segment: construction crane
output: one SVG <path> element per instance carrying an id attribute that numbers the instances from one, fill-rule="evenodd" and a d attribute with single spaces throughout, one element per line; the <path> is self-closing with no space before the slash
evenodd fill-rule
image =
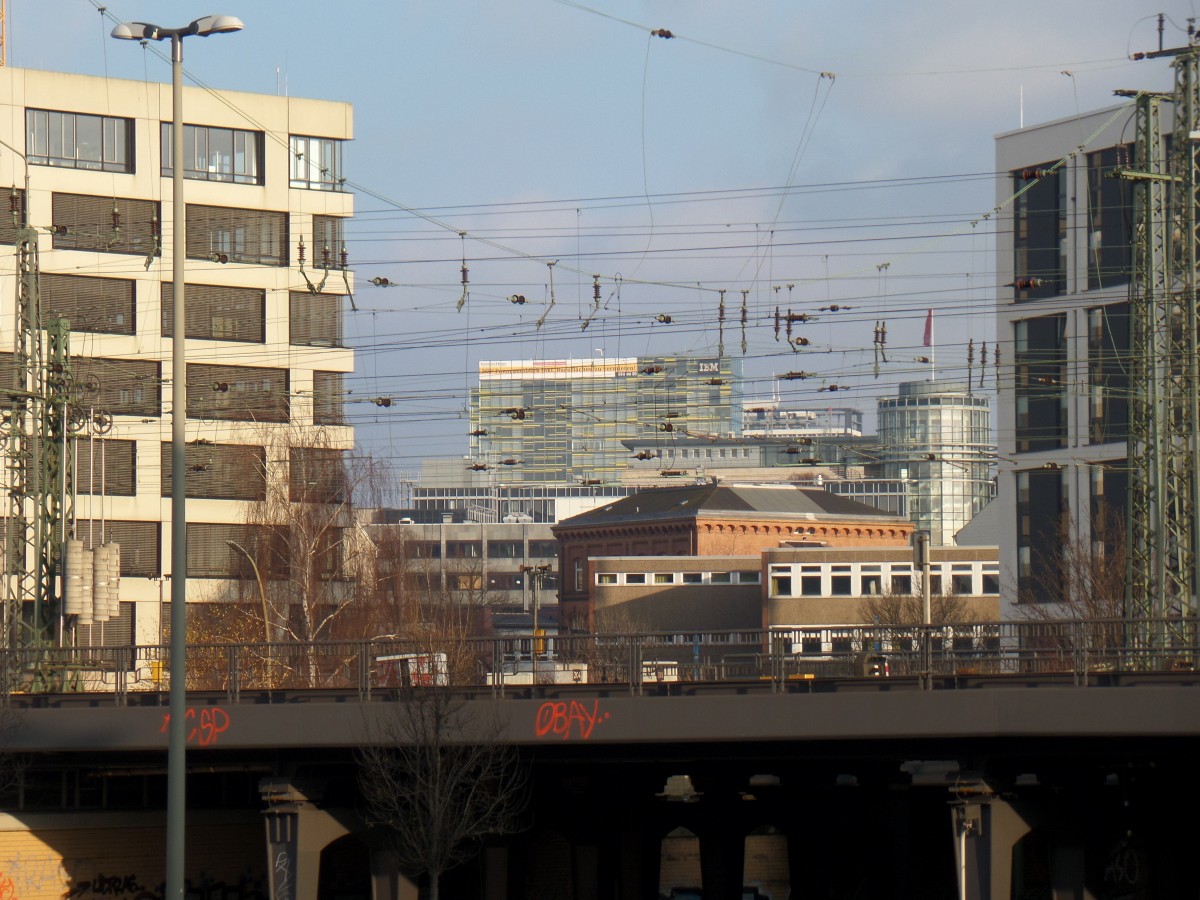
<path id="1" fill-rule="evenodd" d="M 1135 145 L 1133 168 L 1119 172 L 1134 188 L 1133 285 L 1131 300 L 1131 389 L 1128 439 L 1129 495 L 1126 614 L 1142 623 L 1140 638 L 1149 652 L 1170 644 L 1175 622 L 1197 613 L 1197 593 L 1200 588 L 1200 434 L 1200 342 L 1196 333 L 1200 322 L 1200 272 L 1200 240 L 1197 217 L 1199 183 L 1195 136 L 1200 128 L 1200 49 L 1191 41 L 1187 47 L 1148 53 L 1145 57 L 1174 57 L 1174 92 L 1136 94 Z M 1164 151 L 1162 107 L 1173 105 L 1174 124 L 1170 150 Z"/>

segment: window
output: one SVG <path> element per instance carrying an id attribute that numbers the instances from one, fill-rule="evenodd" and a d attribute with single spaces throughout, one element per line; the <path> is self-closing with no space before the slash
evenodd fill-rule
<path id="1" fill-rule="evenodd" d="M 702 573 L 696 572 L 690 572 L 686 573 L 682 573 L 682 583 L 687 584 L 702 584 L 703 579 Z"/>
<path id="2" fill-rule="evenodd" d="M 55 229 L 52 241 L 53 249 L 80 250 L 138 255 L 148 258 L 161 254 L 160 208 L 156 201 L 59 193 L 52 194 L 52 223 Z"/>
<path id="3" fill-rule="evenodd" d="M 830 579 L 831 588 L 830 592 L 832 596 L 848 596 L 852 595 L 852 577 L 849 575 L 833 575 Z"/>
<path id="4" fill-rule="evenodd" d="M 95 440 L 81 439 L 76 442 L 74 469 L 74 483 L 77 494 L 117 496 L 134 496 L 136 484 L 136 442 L 129 440 Z"/>
<path id="5" fill-rule="evenodd" d="M 1016 452 L 1030 452 L 1065 447 L 1067 425 L 1066 314 L 1057 314 L 1021 320 L 1014 323 L 1016 402 Z"/>
<path id="6" fill-rule="evenodd" d="M 451 559 L 477 559 L 482 558 L 483 550 L 481 542 L 477 541 L 446 541 L 446 558 Z"/>
<path id="7" fill-rule="evenodd" d="M 654 573 L 654 584 L 675 584 L 675 578 L 674 573 Z"/>
<path id="8" fill-rule="evenodd" d="M 26 156 L 28 163 L 122 173 L 133 173 L 133 121 L 129 119 L 78 113 L 28 109 L 26 113 Z"/>
<path id="9" fill-rule="evenodd" d="M 761 583 L 761 572 L 757 571 L 739 571 L 737 574 L 737 582 L 740 584 L 757 584 Z"/>
<path id="10" fill-rule="evenodd" d="M 185 178 L 246 184 L 262 184 L 263 135 L 259 132 L 184 124 Z M 173 157 L 172 124 L 163 122 L 161 128 L 162 176 L 167 177 L 173 176 Z"/>
<path id="11" fill-rule="evenodd" d="M 189 444 L 185 447 L 185 482 L 186 496 L 198 498 L 242 500 L 264 500 L 266 492 L 266 467 L 265 454 L 262 447 L 224 444 Z M 171 442 L 162 442 L 160 450 L 161 480 L 161 496 L 170 496 L 173 469 L 172 446 Z"/>
<path id="12" fill-rule="evenodd" d="M 772 575 L 770 583 L 771 585 L 771 595 L 776 596 L 790 596 L 792 593 L 792 579 L 790 575 Z"/>
<path id="13" fill-rule="evenodd" d="M 1130 327 L 1129 304 L 1125 302 L 1088 309 L 1089 436 L 1090 443 L 1102 443 L 1127 440 L 1129 419 L 1130 370 L 1132 366 L 1130 355 Z"/>
<path id="14" fill-rule="evenodd" d="M 405 543 L 405 557 L 411 559 L 441 559 L 441 543 L 438 541 L 423 541 L 416 540 Z"/>
<path id="15" fill-rule="evenodd" d="M 120 575 L 124 577 L 154 577 L 160 575 L 160 524 L 156 522 L 86 519 L 80 518 L 75 524 L 75 536 L 83 541 L 86 549 L 91 549 L 104 543 L 116 543 L 120 545 Z"/>
<path id="16" fill-rule="evenodd" d="M 803 633 L 801 640 L 801 653 L 807 655 L 815 655 L 822 653 L 822 644 L 820 636 L 809 633 Z"/>
<path id="17" fill-rule="evenodd" d="M 488 584 L 489 590 L 523 590 L 523 580 L 521 572 L 499 572 L 497 573 L 490 573 L 488 577 Z"/>
<path id="18" fill-rule="evenodd" d="M 999 576 L 998 573 L 989 573 L 985 572 L 982 576 L 982 589 L 981 593 L 985 595 L 994 594 L 999 594 L 1000 590 Z"/>
<path id="19" fill-rule="evenodd" d="M 313 371 L 313 424 L 338 425 L 344 424 L 344 404 L 343 373 Z"/>
<path id="20" fill-rule="evenodd" d="M 312 220 L 312 244 L 311 259 L 313 269 L 330 269 L 341 268 L 341 252 L 345 245 L 344 228 L 344 218 L 325 215 L 313 215 Z"/>
<path id="21" fill-rule="evenodd" d="M 251 558 L 264 578 L 280 578 L 286 573 L 286 543 L 281 533 L 266 526 L 255 526 L 238 523 L 187 523 L 186 530 L 188 575 L 200 578 L 239 578 L 252 579 L 256 576 Z"/>
<path id="22" fill-rule="evenodd" d="M 801 596 L 822 596 L 822 579 L 820 575 L 801 575 Z"/>
<path id="23" fill-rule="evenodd" d="M 710 584 L 730 584 L 732 581 L 731 573 L 727 572 L 714 572 L 710 574 Z"/>
<path id="24" fill-rule="evenodd" d="M 115 415 L 156 416 L 161 415 L 160 363 L 154 361 L 83 357 L 73 357 L 71 362 L 75 384 L 90 386 L 87 396 L 89 404 Z"/>
<path id="25" fill-rule="evenodd" d="M 951 589 L 954 594 L 961 595 L 969 595 L 973 594 L 972 576 L 964 574 L 953 574 L 951 578 Z"/>
<path id="26" fill-rule="evenodd" d="M 288 262 L 288 214 L 280 212 L 187 204 L 186 241 L 188 258 L 214 261 L 276 266 L 286 266 Z"/>
<path id="27" fill-rule="evenodd" d="M 289 452 L 289 498 L 291 502 L 322 503 L 344 503 L 347 496 L 347 476 L 343 450 L 319 447 L 292 447 Z"/>
<path id="28" fill-rule="evenodd" d="M 487 555 L 489 559 L 518 559 L 522 558 L 522 545 L 520 541 L 498 541 L 492 540 L 487 542 Z"/>
<path id="29" fill-rule="evenodd" d="M 535 558 L 553 558 L 557 556 L 558 552 L 558 545 L 557 541 L 549 540 L 529 540 L 529 556 Z"/>
<path id="30" fill-rule="evenodd" d="M 55 317 L 67 318 L 72 332 L 88 332 L 133 335 L 135 327 L 135 283 L 131 280 L 42 273 L 40 278 L 42 321 Z"/>
<path id="31" fill-rule="evenodd" d="M 265 342 L 265 290 L 187 283 L 186 287 L 185 310 L 187 321 L 186 337 L 190 339 L 212 339 L 260 343 Z M 161 287 L 161 324 L 163 337 L 173 336 L 173 283 L 163 283 Z"/>
<path id="32" fill-rule="evenodd" d="M 292 345 L 334 347 L 342 347 L 342 330 L 343 296 L 323 293 L 313 294 L 307 291 L 291 291 L 290 296 L 289 325 L 289 341 Z"/>
<path id="33" fill-rule="evenodd" d="M 863 574 L 861 577 L 861 594 L 866 595 L 878 595 L 882 593 L 882 576 L 878 574 Z"/>
<path id="34" fill-rule="evenodd" d="M 1060 169 L 1049 171 L 1053 163 L 1013 172 L 1015 200 L 1013 219 L 1014 235 L 1014 253 L 1015 299 L 1019 302 L 1055 296 L 1066 290 L 1067 204 L 1067 172 Z"/>
<path id="35" fill-rule="evenodd" d="M 617 584 L 617 573 L 597 573 L 597 584 L 604 585 L 613 585 Z"/>
<path id="36" fill-rule="evenodd" d="M 447 576 L 448 585 L 451 590 L 459 590 L 464 591 L 471 590 L 478 591 L 482 589 L 482 575 L 478 573 L 452 573 Z"/>
<path id="37" fill-rule="evenodd" d="M 1132 270 L 1132 234 L 1133 216 L 1132 183 L 1125 179 L 1112 177 L 1115 169 L 1129 166 L 1132 159 L 1132 146 L 1120 145 L 1091 153 L 1087 155 L 1089 228 L 1088 237 L 1088 289 L 1095 290 L 1125 284 L 1130 281 Z"/>
<path id="38" fill-rule="evenodd" d="M 646 575 L 643 573 L 627 573 L 625 576 L 625 584 L 646 584 Z"/>
<path id="39" fill-rule="evenodd" d="M 342 191 L 344 182 L 342 175 L 342 140 L 292 135 L 290 139 L 290 186 L 296 188 L 336 191 Z"/>
<path id="40" fill-rule="evenodd" d="M 289 416 L 288 371 L 284 369 L 198 364 L 188 364 L 187 369 L 188 382 L 187 397 L 187 414 L 188 418 L 241 421 L 286 422 Z"/>
<path id="41" fill-rule="evenodd" d="M 897 574 L 893 573 L 891 577 L 891 590 L 893 594 L 910 595 L 913 591 L 913 580 L 911 574 Z"/>

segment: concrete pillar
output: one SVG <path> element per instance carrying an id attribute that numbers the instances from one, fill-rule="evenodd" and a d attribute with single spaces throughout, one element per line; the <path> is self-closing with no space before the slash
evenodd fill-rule
<path id="1" fill-rule="evenodd" d="M 951 804 L 951 810 L 955 848 L 956 876 L 960 900 L 1008 900 L 1012 895 L 1012 869 L 1013 847 L 1031 828 L 1030 823 L 1014 806 L 989 791 L 983 791 L 962 797 Z"/>
<path id="2" fill-rule="evenodd" d="M 260 784 L 260 792 L 268 806 L 264 812 L 266 832 L 268 881 L 272 900 L 317 900 L 321 851 L 331 842 L 351 832 L 348 814 L 338 815 L 315 806 L 324 793 L 319 785 L 294 783 L 285 779 L 264 779 Z"/>

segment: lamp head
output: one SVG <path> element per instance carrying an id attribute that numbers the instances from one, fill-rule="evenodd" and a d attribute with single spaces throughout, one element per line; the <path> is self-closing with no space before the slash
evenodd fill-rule
<path id="1" fill-rule="evenodd" d="M 208 36 L 213 34 L 233 32 L 243 30 L 245 26 L 242 20 L 238 17 L 226 15 L 209 15 L 193 21 L 185 30 L 186 33 L 201 36 Z"/>

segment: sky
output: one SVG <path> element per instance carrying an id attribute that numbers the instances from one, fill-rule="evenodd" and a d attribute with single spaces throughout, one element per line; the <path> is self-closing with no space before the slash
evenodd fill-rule
<path id="1" fill-rule="evenodd" d="M 994 135 L 1115 104 L 1114 89 L 1170 89 L 1171 70 L 1166 60 L 1130 61 L 1130 53 L 1158 49 L 1158 12 L 1164 13 L 1164 46 L 1181 46 L 1196 0 L 1162 0 L 1154 7 L 1125 0 L 1014 0 L 1006 5 L 927 0 L 903 4 L 871 0 L 396 0 L 392 2 L 243 0 L 197 8 L 173 3 L 84 0 L 8 0 L 8 65 L 168 82 L 166 58 L 108 37 L 115 19 L 179 26 L 200 15 L 225 12 L 244 19 L 244 32 L 185 42 L 185 70 L 207 88 L 341 100 L 355 106 L 355 139 L 344 153 L 357 216 L 347 230 L 357 312 L 347 312 L 346 335 L 357 354 L 346 410 L 362 448 L 411 477 L 427 457 L 459 458 L 468 452 L 467 394 L 481 360 L 724 352 L 743 357 L 748 398 L 779 397 L 799 407 L 854 406 L 869 412 L 901 382 L 929 378 L 931 355 L 939 378 L 967 377 L 967 340 L 994 345 L 995 268 L 990 223 L 979 219 L 995 205 Z M 811 342 L 797 352 L 775 330 L 775 308 L 815 317 L 795 330 Z M 886 362 L 875 360 L 876 323 L 887 325 Z M 935 318 L 933 353 L 921 345 L 929 309 Z M 776 381 L 776 375 L 811 372 L 807 379 Z"/>

